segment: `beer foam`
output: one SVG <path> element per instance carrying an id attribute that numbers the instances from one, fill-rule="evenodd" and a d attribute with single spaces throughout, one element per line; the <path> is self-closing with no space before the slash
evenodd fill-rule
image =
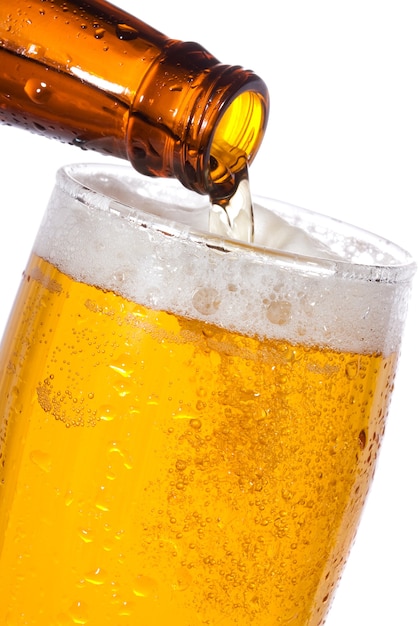
<path id="1" fill-rule="evenodd" d="M 119 294 L 142 305 L 215 324 L 244 334 L 357 352 L 392 352 L 398 348 L 415 266 L 409 255 L 394 244 L 341 222 L 269 199 L 255 199 L 255 245 L 250 245 L 206 233 L 210 207 L 208 199 L 189 191 L 174 181 L 149 179 L 136 174 L 130 167 L 120 166 L 74 165 L 59 171 L 57 181 L 34 248 L 35 252 L 75 279 Z"/>

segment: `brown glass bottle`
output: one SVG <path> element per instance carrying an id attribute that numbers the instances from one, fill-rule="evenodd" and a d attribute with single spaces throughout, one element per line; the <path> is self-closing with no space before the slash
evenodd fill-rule
<path id="1" fill-rule="evenodd" d="M 268 94 L 264 82 L 252 72 L 237 66 L 223 65 L 198 44 L 172 40 L 144 23 L 102 0 L 79 1 L 31 0 L 8 0 L 0 3 L 0 120 L 77 146 L 128 159 L 137 171 L 148 175 L 178 178 L 186 187 L 221 198 L 231 195 L 235 180 L 255 155 L 262 139 L 268 116 Z"/>

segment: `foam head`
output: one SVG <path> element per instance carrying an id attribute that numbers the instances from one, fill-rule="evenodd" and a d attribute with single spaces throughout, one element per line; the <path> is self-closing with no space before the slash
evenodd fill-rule
<path id="1" fill-rule="evenodd" d="M 405 317 L 415 265 L 408 254 L 393 243 L 344 223 L 270 199 L 255 198 L 255 244 L 249 245 L 207 233 L 210 205 L 207 198 L 189 191 L 174 181 L 142 177 L 126 166 L 73 165 L 59 171 L 55 188 L 35 245 L 35 252 L 75 279 L 116 292 L 143 305 L 211 323 L 245 334 L 358 352 L 388 352 L 397 350 Z"/>

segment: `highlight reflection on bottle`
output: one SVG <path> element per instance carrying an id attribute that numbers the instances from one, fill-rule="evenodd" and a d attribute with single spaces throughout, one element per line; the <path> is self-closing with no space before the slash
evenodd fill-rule
<path id="1" fill-rule="evenodd" d="M 84 196 L 86 185 L 109 190 L 125 178 L 119 169 L 115 177 L 93 170 L 91 180 L 83 167 L 61 176 L 27 269 L 1 352 L 1 387 L 0 588 L 0 622 L 7 625 L 106 625 L 146 623 L 181 625 L 216 624 L 319 626 L 322 622 L 348 552 L 373 472 L 394 377 L 400 332 L 412 268 L 406 263 L 403 281 L 386 281 L 399 251 L 375 280 L 365 280 L 366 268 L 353 266 L 350 280 L 333 262 L 311 262 L 309 274 L 290 258 L 211 238 L 205 240 L 165 222 L 144 228 L 148 216 L 91 192 Z M 399 320 L 394 318 L 395 302 L 400 308 Z"/>

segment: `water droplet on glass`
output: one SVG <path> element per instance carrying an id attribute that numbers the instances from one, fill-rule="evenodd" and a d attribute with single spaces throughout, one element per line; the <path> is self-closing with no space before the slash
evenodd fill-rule
<path id="1" fill-rule="evenodd" d="M 105 34 L 105 29 L 101 28 L 97 28 L 94 33 L 94 37 L 97 39 L 102 39 Z"/>
<path id="2" fill-rule="evenodd" d="M 114 417 L 114 410 L 112 406 L 108 405 L 103 405 L 97 410 L 98 419 L 102 421 L 108 422 L 113 421 Z"/>
<path id="3" fill-rule="evenodd" d="M 156 580 L 151 577 L 144 575 L 138 575 L 135 580 L 133 590 L 135 596 L 144 598 L 157 596 L 158 585 Z"/>
<path id="4" fill-rule="evenodd" d="M 50 456 L 46 453 L 40 450 L 33 450 L 30 454 L 30 460 L 38 467 L 45 472 L 49 472 L 51 469 L 51 460 Z"/>
<path id="5" fill-rule="evenodd" d="M 80 528 L 79 531 L 79 536 L 83 541 L 85 543 L 92 543 L 93 541 L 93 532 L 91 529 L 87 528 Z"/>
<path id="6" fill-rule="evenodd" d="M 75 601 L 71 606 L 69 610 L 69 614 L 74 624 L 84 624 L 88 623 L 88 608 L 86 603 L 78 601 Z"/>
<path id="7" fill-rule="evenodd" d="M 134 370 L 134 366 L 130 361 L 132 360 L 130 355 L 122 354 L 115 362 L 108 366 L 115 372 L 119 374 L 124 378 L 129 378 Z"/>
<path id="8" fill-rule="evenodd" d="M 175 580 L 172 584 L 172 588 L 176 591 L 183 591 L 187 589 L 190 585 L 193 579 L 191 574 L 186 567 L 179 567 L 176 572 L 175 576 Z"/>
<path id="9" fill-rule="evenodd" d="M 106 572 L 99 567 L 95 570 L 90 572 L 84 577 L 86 581 L 94 585 L 103 585 L 106 581 Z"/>
<path id="10" fill-rule="evenodd" d="M 73 503 L 74 499 L 73 492 L 70 490 L 69 492 L 68 490 L 64 496 L 64 502 L 66 506 L 70 506 Z"/>

